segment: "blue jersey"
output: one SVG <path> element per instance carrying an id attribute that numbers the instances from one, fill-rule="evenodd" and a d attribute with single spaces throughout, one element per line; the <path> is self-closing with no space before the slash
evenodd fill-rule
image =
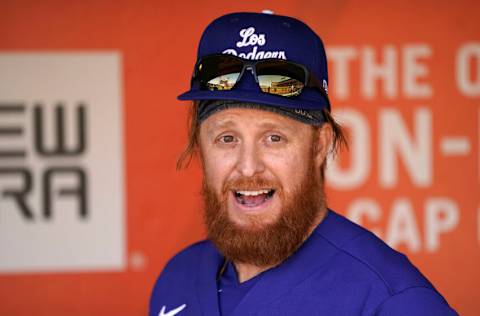
<path id="1" fill-rule="evenodd" d="M 390 248 L 372 233 L 330 210 L 325 218 L 304 243 L 292 256 L 276 267 L 268 270 L 259 275 L 255 283 L 234 307 L 229 315 L 220 315 L 217 281 L 218 273 L 225 260 L 211 242 L 205 241 L 195 244 L 176 255 L 167 265 L 155 284 L 150 301 L 150 316 L 238 316 L 349 315 L 437 315 L 458 315 L 432 285 L 409 261 L 406 256 Z"/>

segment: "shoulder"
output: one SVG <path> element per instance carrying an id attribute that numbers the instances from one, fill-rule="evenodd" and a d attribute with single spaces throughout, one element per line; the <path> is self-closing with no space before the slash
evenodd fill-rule
<path id="1" fill-rule="evenodd" d="M 181 305 L 185 301 L 185 297 L 191 294 L 194 289 L 197 278 L 203 274 L 211 274 L 211 270 L 215 270 L 221 257 L 211 242 L 207 241 L 200 241 L 188 247 L 181 251 L 172 258 L 168 262 L 156 280 L 151 293 L 150 302 L 150 310 L 159 310 L 161 301 L 167 301 L 174 304 Z"/>
<path id="2" fill-rule="evenodd" d="M 395 316 L 408 315 L 413 316 L 434 315 L 443 316 L 458 315 L 455 310 L 450 307 L 437 292 L 430 288 L 424 287 L 411 287 L 397 293 L 389 297 L 379 305 L 375 312 L 375 315 L 384 316 Z"/>
<path id="3" fill-rule="evenodd" d="M 370 303 L 377 308 L 382 305 L 385 310 L 398 303 L 403 304 L 407 302 L 413 307 L 413 300 L 426 306 L 431 305 L 433 301 L 444 307 L 448 307 L 448 303 L 434 287 L 410 261 L 405 255 L 394 250 L 371 232 L 330 210 L 328 215 L 316 231 L 319 236 L 330 244 L 337 252 L 333 264 L 341 273 L 349 276 L 353 282 L 368 282 L 371 296 L 375 296 Z M 417 297 L 416 293 L 420 293 Z"/>
<path id="4" fill-rule="evenodd" d="M 192 263 L 200 259 L 200 257 L 207 257 L 211 254 L 215 254 L 217 252 L 209 240 L 204 240 L 193 244 L 184 249 L 179 252 L 173 257 L 168 261 L 162 273 L 163 274 L 178 272 L 186 273 L 196 267 Z"/>
<path id="5" fill-rule="evenodd" d="M 213 259 L 217 257 L 218 253 L 210 241 L 204 240 L 193 244 L 182 250 L 169 260 L 158 278 L 156 283 L 172 277 L 178 282 L 182 279 L 192 279 L 192 276 L 196 274 L 198 267 L 195 263 L 200 261 L 204 261 L 209 259 Z"/>
<path id="6" fill-rule="evenodd" d="M 408 259 L 405 255 L 391 248 L 374 234 L 344 217 L 332 211 L 331 210 L 317 233 L 323 238 L 333 247 L 339 252 L 338 259 L 342 261 L 351 268 L 359 269 L 364 273 L 371 275 L 376 280 L 384 285 L 390 294 L 394 294 L 412 286 L 421 286 L 432 287 L 430 283 Z"/>

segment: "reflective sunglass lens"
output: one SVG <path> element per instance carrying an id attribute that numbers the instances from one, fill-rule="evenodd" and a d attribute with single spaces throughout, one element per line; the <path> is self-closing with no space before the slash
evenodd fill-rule
<path id="1" fill-rule="evenodd" d="M 231 73 L 222 75 L 214 78 L 210 80 L 206 83 L 206 87 L 210 90 L 228 90 L 232 89 L 236 82 L 240 74 L 240 72 L 234 72 L 236 73 Z"/>
<path id="2" fill-rule="evenodd" d="M 232 89 L 238 79 L 242 69 L 243 69 L 243 64 L 241 60 L 228 56 L 211 56 L 213 57 L 204 58 L 197 68 L 200 81 L 203 87 L 210 90 L 228 90 Z"/>
<path id="3" fill-rule="evenodd" d="M 304 84 L 298 80 L 287 76 L 277 75 L 258 75 L 259 84 L 263 92 L 282 96 L 287 97 L 291 97 L 296 96 L 300 94 L 304 86 Z"/>
<path id="4" fill-rule="evenodd" d="M 304 87 L 306 73 L 303 68 L 295 64 L 284 61 L 269 61 L 267 60 L 263 62 L 259 62 L 256 66 L 256 71 L 260 86 L 263 92 L 288 97 L 293 97 L 299 95 Z"/>

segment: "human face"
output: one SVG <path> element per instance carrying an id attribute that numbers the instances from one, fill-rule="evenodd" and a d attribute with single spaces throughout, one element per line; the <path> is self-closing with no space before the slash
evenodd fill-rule
<path id="1" fill-rule="evenodd" d="M 239 108 L 232 108 L 213 114 L 201 124 L 199 134 L 200 151 L 204 170 L 204 180 L 207 186 L 219 197 L 220 203 L 224 203 L 229 220 L 239 227 L 255 230 L 260 230 L 265 226 L 276 222 L 287 203 L 308 176 L 311 168 L 317 173 L 324 158 L 321 150 L 316 150 L 316 138 L 318 134 L 311 126 L 272 112 L 262 110 Z M 315 182 L 320 178 L 315 175 Z"/>

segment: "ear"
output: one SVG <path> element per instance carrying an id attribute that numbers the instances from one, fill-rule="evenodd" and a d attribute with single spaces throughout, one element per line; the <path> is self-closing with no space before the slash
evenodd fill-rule
<path id="1" fill-rule="evenodd" d="M 333 130 L 331 124 L 325 122 L 321 127 L 316 130 L 313 137 L 316 137 L 315 143 L 316 145 L 314 149 L 315 160 L 315 164 L 316 168 L 320 168 L 327 158 L 327 156 L 331 148 L 333 139 Z"/>

